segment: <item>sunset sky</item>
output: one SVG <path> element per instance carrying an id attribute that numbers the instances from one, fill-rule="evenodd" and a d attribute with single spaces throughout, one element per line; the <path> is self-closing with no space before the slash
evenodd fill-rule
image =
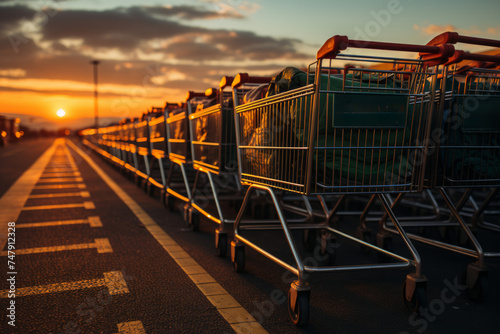
<path id="1" fill-rule="evenodd" d="M 165 101 L 176 102 L 182 99 L 188 90 L 202 90 L 217 85 L 223 75 L 233 75 L 241 71 L 257 75 L 272 75 L 286 66 L 304 66 L 313 61 L 317 49 L 330 37 L 337 34 L 346 35 L 352 38 L 424 44 L 434 36 L 447 30 L 480 37 L 500 39 L 500 1 L 440 0 L 385 0 L 381 1 L 359 0 L 171 0 L 167 1 L 107 0 L 66 0 L 16 1 L 0 0 L 0 114 L 8 113 L 34 115 L 56 120 L 58 109 L 66 110 L 65 118 L 93 117 L 93 74 L 91 60 L 99 59 L 99 115 L 103 117 L 135 117 L 152 106 L 163 106 Z"/>

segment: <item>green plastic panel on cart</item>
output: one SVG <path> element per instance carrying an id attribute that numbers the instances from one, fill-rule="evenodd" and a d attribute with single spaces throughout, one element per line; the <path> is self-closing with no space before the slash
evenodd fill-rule
<path id="1" fill-rule="evenodd" d="M 465 108 L 465 112 L 463 116 L 464 120 L 462 130 L 463 132 L 472 133 L 484 132 L 493 133 L 500 133 L 500 96 L 493 97 L 491 96 L 483 100 L 477 99 L 473 102 L 471 102 L 468 108 Z"/>
<path id="2" fill-rule="evenodd" d="M 333 97 L 334 116 L 333 119 L 333 127 L 338 128 L 349 128 L 390 129 L 405 128 L 406 106 L 408 102 L 407 96 L 402 94 L 386 94 L 352 93 L 336 93 Z"/>

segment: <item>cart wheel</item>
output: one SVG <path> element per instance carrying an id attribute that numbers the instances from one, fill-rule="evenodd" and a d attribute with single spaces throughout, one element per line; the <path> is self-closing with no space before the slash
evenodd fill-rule
<path id="1" fill-rule="evenodd" d="M 166 199 L 166 191 L 163 189 L 161 189 L 160 196 L 160 200 L 163 206 L 166 207 L 168 206 Z"/>
<path id="2" fill-rule="evenodd" d="M 243 273 L 245 269 L 245 251 L 243 246 L 234 246 L 232 242 L 232 247 L 234 247 L 234 256 L 233 260 L 234 270 L 238 273 Z"/>
<path id="3" fill-rule="evenodd" d="M 167 194 L 166 197 L 166 205 L 170 212 L 175 212 L 175 197 L 169 194 Z"/>
<path id="4" fill-rule="evenodd" d="M 216 250 L 217 256 L 222 257 L 220 258 L 225 258 L 227 253 L 227 234 L 225 233 L 218 233 L 218 231 L 216 231 L 216 238 L 218 238 L 218 240 L 216 242 Z"/>
<path id="5" fill-rule="evenodd" d="M 313 251 L 316 245 L 317 230 L 315 229 L 305 229 L 303 232 L 303 245 L 306 251 Z"/>
<path id="6" fill-rule="evenodd" d="M 449 243 L 456 245 L 458 241 L 459 237 L 459 227 L 457 226 L 445 226 L 440 228 L 440 235 L 443 241 Z"/>
<path id="7" fill-rule="evenodd" d="M 485 297 L 488 289 L 488 285 L 487 272 L 480 272 L 478 277 L 472 288 L 468 287 L 466 291 L 468 296 L 470 300 L 477 303 L 481 302 Z M 467 271 L 462 275 L 463 284 L 466 284 L 467 280 Z"/>
<path id="8" fill-rule="evenodd" d="M 407 282 L 405 278 L 403 286 L 403 300 L 408 310 L 412 313 L 420 313 L 421 310 L 426 308 L 427 304 L 427 300 L 426 291 L 425 287 L 421 285 L 417 285 L 413 294 L 410 301 L 407 300 L 406 295 L 406 286 Z"/>
<path id="9" fill-rule="evenodd" d="M 307 324 L 309 319 L 310 307 L 309 296 L 310 298 L 310 291 L 297 291 L 297 298 L 294 308 L 292 305 L 292 300 L 291 296 L 292 292 L 292 288 L 290 288 L 288 294 L 288 308 L 290 317 L 294 325 L 299 326 L 303 326 Z"/>
<path id="10" fill-rule="evenodd" d="M 457 234 L 458 234 L 457 240 L 458 238 L 458 244 L 463 247 L 468 248 L 474 248 L 473 243 L 465 231 L 461 228 L 460 228 Z M 472 234 L 477 238 L 477 230 L 471 230 Z"/>
<path id="11" fill-rule="evenodd" d="M 135 183 L 139 188 L 141 184 L 141 178 L 136 174 L 135 173 L 134 180 Z"/>
<path id="12" fill-rule="evenodd" d="M 358 226 L 357 231 L 357 237 L 361 240 L 368 243 L 373 243 L 373 237 L 372 230 Z M 368 254 L 371 252 L 371 248 L 363 245 L 360 245 L 360 249 L 363 254 Z"/>
<path id="13" fill-rule="evenodd" d="M 150 197 L 154 197 L 155 187 L 149 182 L 147 182 L 147 193 Z"/>
<path id="14" fill-rule="evenodd" d="M 187 214 L 188 216 L 188 225 L 192 231 L 198 231 L 199 229 L 199 225 L 200 219 L 199 212 L 194 209 L 193 207 L 189 207 Z"/>
<path id="15" fill-rule="evenodd" d="M 319 247 L 319 252 L 320 258 L 318 262 L 319 266 L 331 266 L 335 264 L 336 259 L 337 251 L 335 247 L 336 240 L 335 236 L 329 233 L 322 233 L 317 247 Z"/>
<path id="16" fill-rule="evenodd" d="M 382 236 L 381 238 L 378 234 L 377 239 L 377 246 L 387 251 L 392 252 L 394 251 L 393 240 L 394 239 L 390 236 Z M 382 253 L 378 252 L 378 255 L 379 261 L 384 262 L 389 262 L 393 260 L 393 258 Z"/>

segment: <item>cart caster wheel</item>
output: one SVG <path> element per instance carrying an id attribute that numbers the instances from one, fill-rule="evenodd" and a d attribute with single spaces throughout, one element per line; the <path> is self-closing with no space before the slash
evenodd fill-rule
<path id="1" fill-rule="evenodd" d="M 306 251 L 313 251 L 316 245 L 317 231 L 316 229 L 305 229 L 303 232 L 303 245 Z"/>
<path id="2" fill-rule="evenodd" d="M 175 212 L 175 197 L 167 193 L 165 203 L 166 203 L 166 207 L 168 208 L 170 212 Z"/>
<path id="3" fill-rule="evenodd" d="M 372 230 L 358 226 L 356 234 L 357 234 L 358 239 L 368 243 L 373 243 L 373 239 Z M 363 245 L 360 245 L 360 249 L 363 254 L 368 254 L 371 252 L 371 248 Z"/>
<path id="4" fill-rule="evenodd" d="M 393 244 L 393 240 L 392 236 L 384 233 L 377 233 L 377 245 L 378 247 L 390 252 L 393 252 L 394 247 Z M 384 262 L 389 262 L 393 260 L 392 257 L 386 255 L 382 253 L 378 252 L 378 255 L 379 261 Z"/>
<path id="5" fill-rule="evenodd" d="M 198 231 L 199 229 L 199 223 L 200 219 L 198 211 L 197 211 L 192 207 L 190 207 L 187 203 L 184 208 L 187 221 L 189 228 L 193 231 Z"/>
<path id="6" fill-rule="evenodd" d="M 427 298 L 425 286 L 418 283 L 413 293 L 410 300 L 407 299 L 406 294 L 406 290 L 407 280 L 405 279 L 403 286 L 403 300 L 407 308 L 411 313 L 415 313 L 420 314 L 420 312 L 424 310 L 427 306 Z"/>
<path id="7" fill-rule="evenodd" d="M 458 243 L 459 239 L 459 227 L 457 226 L 443 226 L 445 227 L 441 227 L 439 231 L 441 238 L 444 242 L 449 243 L 456 245 Z"/>
<path id="8" fill-rule="evenodd" d="M 288 294 L 288 309 L 290 317 L 294 325 L 299 326 L 303 326 L 307 324 L 309 319 L 310 309 L 310 290 L 298 290 L 294 282 L 290 288 Z M 295 297 L 295 303 L 293 301 Z"/>
<path id="9" fill-rule="evenodd" d="M 155 188 L 154 187 L 149 181 L 147 184 L 147 193 L 150 197 L 154 197 Z"/>
<path id="10" fill-rule="evenodd" d="M 322 233 L 321 237 L 319 240 L 319 244 L 317 245 L 318 249 L 318 254 L 314 254 L 315 256 L 318 255 L 318 264 L 321 266 L 330 266 L 335 264 L 336 257 L 337 253 L 336 248 L 336 240 L 335 236 L 329 233 Z"/>
<path id="11" fill-rule="evenodd" d="M 237 245 L 235 241 L 231 241 L 231 255 L 234 268 L 235 272 L 239 273 L 243 273 L 245 269 L 245 253 L 244 246 L 240 244 Z"/>
<path id="12" fill-rule="evenodd" d="M 479 303 L 483 301 L 486 295 L 488 288 L 488 272 L 486 271 L 479 272 L 477 279 L 471 287 L 467 285 L 467 270 L 463 275 L 462 279 L 464 284 L 468 286 L 467 287 L 466 292 L 469 299 L 474 302 Z"/>
<path id="13" fill-rule="evenodd" d="M 468 248 L 474 248 L 474 245 L 470 238 L 468 236 L 466 232 L 461 227 L 460 229 L 457 234 L 458 234 L 457 238 L 458 240 L 458 244 L 463 247 Z M 477 239 L 477 231 L 473 230 L 472 229 L 472 233 Z"/>
<path id="14" fill-rule="evenodd" d="M 217 230 L 215 231 L 215 235 L 216 241 L 215 239 L 216 247 L 216 255 L 222 258 L 225 258 L 227 253 L 227 233 Z"/>
<path id="15" fill-rule="evenodd" d="M 160 200 L 161 202 L 164 207 L 167 207 L 166 196 L 166 191 L 163 189 L 161 189 L 160 194 Z"/>

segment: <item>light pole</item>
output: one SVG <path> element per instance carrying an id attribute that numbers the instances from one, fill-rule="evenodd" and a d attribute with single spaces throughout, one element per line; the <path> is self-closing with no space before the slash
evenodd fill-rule
<path id="1" fill-rule="evenodd" d="M 89 63 L 93 65 L 94 71 L 94 107 L 95 123 L 95 127 L 97 130 L 98 126 L 98 66 L 100 62 L 98 60 L 94 60 Z"/>

